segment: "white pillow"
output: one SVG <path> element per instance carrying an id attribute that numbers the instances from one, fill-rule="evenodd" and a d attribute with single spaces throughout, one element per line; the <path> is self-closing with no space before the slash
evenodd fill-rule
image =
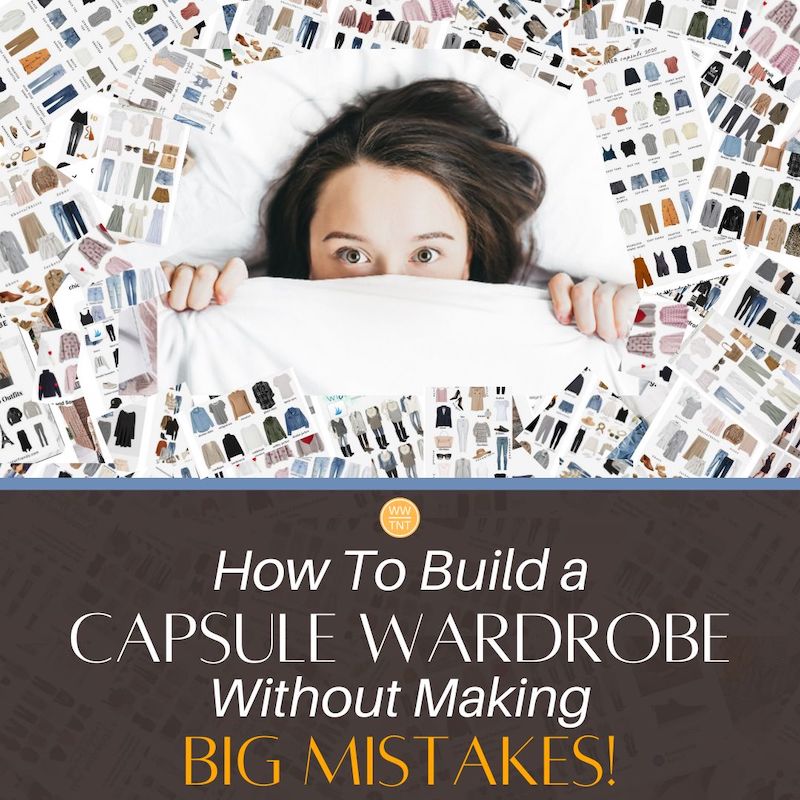
<path id="1" fill-rule="evenodd" d="M 356 95 L 380 86 L 397 86 L 428 77 L 457 78 L 478 86 L 510 125 L 520 142 L 544 167 L 548 192 L 532 224 L 538 247 L 538 265 L 551 272 L 565 271 L 577 278 L 593 276 L 622 283 L 631 281 L 630 267 L 599 153 L 599 147 L 582 96 L 507 71 L 480 55 L 462 51 L 373 51 L 322 51 L 269 61 L 248 67 L 222 129 L 212 136 L 194 131 L 190 143 L 197 165 L 182 181 L 170 241 L 164 249 L 178 260 L 221 263 L 236 254 L 254 260 L 264 252 L 259 220 L 259 205 L 269 182 L 280 175 L 307 138 Z"/>

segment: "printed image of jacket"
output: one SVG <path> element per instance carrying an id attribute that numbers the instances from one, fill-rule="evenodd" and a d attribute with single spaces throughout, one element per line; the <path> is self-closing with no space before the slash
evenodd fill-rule
<path id="1" fill-rule="evenodd" d="M 452 427 L 452 413 L 450 407 L 445 405 L 441 405 L 437 407 L 436 422 L 436 427 Z"/>
<path id="2" fill-rule="evenodd" d="M 302 410 L 296 407 L 290 407 L 285 412 L 284 416 L 285 418 L 287 434 L 290 434 L 298 430 L 309 427 L 309 422 Z"/>
<path id="3" fill-rule="evenodd" d="M 654 113 L 660 116 L 664 116 L 668 114 L 670 110 L 670 107 L 668 102 L 661 92 L 656 92 L 654 97 L 653 104 Z"/>
<path id="4" fill-rule="evenodd" d="M 269 443 L 273 444 L 286 438 L 288 438 L 277 418 L 273 416 L 269 416 L 264 419 L 263 424 L 265 434 Z"/>
<path id="5" fill-rule="evenodd" d="M 800 256 L 800 224 L 796 223 L 791 226 L 784 248 L 786 253 L 793 256 Z"/>
<path id="6" fill-rule="evenodd" d="M 39 399 L 54 397 L 56 396 L 61 397 L 61 391 L 55 375 L 49 370 L 45 369 L 40 375 L 39 380 L 39 386 L 38 395 Z"/>
<path id="7" fill-rule="evenodd" d="M 687 91 L 684 89 L 678 89 L 674 95 L 674 100 L 676 111 L 684 107 L 691 107 L 691 101 Z"/>
<path id="8" fill-rule="evenodd" d="M 263 410 L 267 410 L 275 406 L 274 396 L 274 392 L 270 385 L 265 381 L 259 381 L 253 385 L 252 390 L 256 400 Z"/>
<path id="9" fill-rule="evenodd" d="M 357 410 L 349 413 L 349 419 L 352 430 L 358 436 L 366 433 L 366 425 L 362 413 Z"/>
<path id="10" fill-rule="evenodd" d="M 744 223 L 744 212 L 739 206 L 730 206 L 724 213 L 718 231 L 721 234 L 723 230 L 729 231 L 737 234 L 737 239 L 741 239 L 742 230 Z"/>
<path id="11" fill-rule="evenodd" d="M 705 202 L 700 219 L 700 224 L 704 227 L 709 228 L 716 227 L 720 218 L 721 210 L 721 204 L 716 200 L 710 199 Z"/>

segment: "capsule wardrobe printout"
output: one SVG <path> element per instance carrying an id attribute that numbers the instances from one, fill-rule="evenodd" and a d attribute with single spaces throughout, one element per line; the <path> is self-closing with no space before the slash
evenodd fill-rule
<path id="1" fill-rule="evenodd" d="M 800 144 L 758 135 L 750 139 L 731 133 L 718 132 L 712 139 L 710 154 L 702 179 L 703 187 L 694 210 L 693 219 L 703 230 L 723 234 L 731 242 L 741 241 L 747 245 L 758 248 L 788 263 L 797 264 L 800 257 Z"/>
<path id="2" fill-rule="evenodd" d="M 97 211 L 90 195 L 78 185 L 43 159 L 36 158 L 0 175 L 0 291 L 5 291 L 4 302 L 6 312 L 21 319 L 32 320 L 32 311 L 45 309 L 49 300 L 45 282 L 45 273 L 57 264 L 66 249 L 97 224 Z"/>
<path id="3" fill-rule="evenodd" d="M 679 380 L 659 412 L 652 421 L 637 450 L 635 473 L 637 477 L 663 478 L 668 477 L 707 478 L 748 477 L 750 467 L 763 444 L 752 431 L 748 430 L 735 415 L 699 389 L 684 380 Z"/>
<path id="4" fill-rule="evenodd" d="M 721 304 L 722 315 L 730 319 L 735 319 L 745 331 L 761 341 L 768 340 L 770 348 L 791 359 L 800 359 L 800 270 L 794 269 L 764 253 L 755 253 L 748 267 L 726 296 L 726 303 Z"/>
<path id="5" fill-rule="evenodd" d="M 683 38 L 695 47 L 704 44 L 709 51 L 731 45 L 738 34 L 745 11 L 746 0 L 717 0 L 711 3 L 699 0 L 634 0 L 622 0 L 614 4 L 613 20 L 644 32 L 645 36 L 660 35 L 667 39 Z"/>
<path id="6" fill-rule="evenodd" d="M 79 331 L 71 329 L 61 329 L 42 333 L 39 339 L 37 359 L 38 383 L 36 398 L 39 402 L 60 405 L 83 396 L 79 371 L 79 361 L 85 362 L 86 358 L 81 359 L 81 339 Z"/>
<path id="7" fill-rule="evenodd" d="M 800 407 L 800 359 L 785 356 L 771 347 L 767 337 L 760 338 L 756 328 L 747 328 L 736 319 L 730 319 L 711 313 L 688 339 L 685 346 L 675 361 L 675 369 L 733 414 L 741 424 L 764 441 L 769 441 Z"/>
<path id="8" fill-rule="evenodd" d="M 689 324 L 690 310 L 689 306 L 657 295 L 648 295 L 635 312 L 631 329 L 625 341 L 625 351 L 621 366 L 622 371 L 638 378 L 653 382 L 669 382 L 672 372 L 668 368 L 669 363 L 680 349 Z"/>
<path id="9" fill-rule="evenodd" d="M 115 79 L 111 90 L 119 97 L 138 107 L 211 134 L 217 129 L 236 94 L 238 73 L 224 64 L 224 59 L 211 60 L 197 53 L 170 45 L 165 45 L 149 55 L 148 60 Z"/>
<path id="10" fill-rule="evenodd" d="M 64 451 L 63 439 L 51 409 L 34 398 L 38 395 L 37 374 L 31 349 L 24 333 L 0 315 L 0 458 L 5 463 L 31 463 L 55 456 Z M 44 396 L 55 392 L 46 377 Z"/>
<path id="11" fill-rule="evenodd" d="M 722 238 L 693 228 L 689 222 L 708 143 L 708 120 L 701 106 L 688 66 L 690 57 L 684 43 L 675 40 L 667 47 L 655 46 L 632 53 L 623 53 L 592 76 L 597 80 L 591 88 L 586 88 L 589 112 L 596 129 L 598 158 L 603 160 L 611 192 L 617 205 L 621 227 L 626 237 L 632 278 L 640 288 L 662 288 L 696 281 L 699 275 L 713 275 L 722 272 L 734 263 L 733 246 Z"/>
<path id="12" fill-rule="evenodd" d="M 230 33 L 233 63 L 236 67 L 323 47 L 330 23 L 328 0 L 310 0 L 306 2 L 291 0 L 250 0 L 242 5 L 233 22 Z"/>
<path id="13" fill-rule="evenodd" d="M 325 477 L 326 462 L 330 462 L 331 471 L 342 477 L 366 477 L 374 474 L 380 477 L 420 477 L 425 475 L 423 411 L 420 397 L 413 392 L 405 395 L 373 396 L 326 395 L 314 399 L 315 406 L 319 409 L 324 433 L 330 445 L 322 463 L 315 459 L 310 477 Z M 306 455 L 298 444 L 298 455 Z"/>
<path id="14" fill-rule="evenodd" d="M 173 4 L 160 0 L 111 8 L 101 3 L 37 3 L 16 1 L 0 7 L 0 56 L 6 88 L 0 99 L 0 130 L 7 139 L 15 139 L 11 134 L 12 126 L 29 136 L 60 115 L 69 116 L 86 96 L 107 85 L 115 76 L 142 61 L 151 50 L 174 39 L 176 35 L 200 22 L 209 11 L 217 7 L 213 0 L 186 0 Z"/>
<path id="15" fill-rule="evenodd" d="M 176 197 L 179 185 L 190 128 L 178 122 L 145 112 L 135 107 L 113 104 L 100 134 L 100 145 L 95 172 L 95 190 L 100 198 L 113 207 L 105 223 L 106 229 L 121 239 L 159 245 L 167 241 Z"/>
<path id="16" fill-rule="evenodd" d="M 192 432 L 191 449 L 196 463 L 203 476 L 245 477 L 274 475 L 302 453 L 300 443 L 315 437 L 321 453 L 325 451 L 325 443 L 296 376 L 291 369 L 274 375 L 256 375 L 245 384 L 234 387 L 220 396 L 195 396 L 192 408 L 183 404 L 179 422 L 186 430 Z"/>
<path id="17" fill-rule="evenodd" d="M 740 49 L 706 50 L 702 59 L 695 67 L 708 116 L 714 128 L 747 140 L 765 138 L 771 135 L 771 140 L 783 141 L 784 131 L 798 115 L 796 101 L 800 93 L 800 80 L 794 78 L 790 81 L 767 60 L 743 43 Z"/>
<path id="18" fill-rule="evenodd" d="M 792 0 L 766 0 L 759 2 L 748 2 L 748 11 L 751 16 L 750 22 L 736 43 L 741 51 L 750 51 L 752 55 L 752 63 L 761 63 L 764 69 L 773 72 L 778 79 L 786 79 L 787 89 L 795 98 L 800 87 L 790 88 L 797 78 L 800 65 L 800 15 L 798 15 L 798 4 Z"/>

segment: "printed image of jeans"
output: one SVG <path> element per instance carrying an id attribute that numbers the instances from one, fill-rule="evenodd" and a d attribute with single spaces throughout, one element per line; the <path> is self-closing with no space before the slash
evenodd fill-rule
<path id="1" fill-rule="evenodd" d="M 653 184 L 655 184 L 668 181 L 668 173 L 664 167 L 651 170 L 651 180 Z"/>
<path id="2" fill-rule="evenodd" d="M 410 412 L 409 417 L 412 425 L 417 434 L 421 435 L 423 433 L 423 429 L 421 423 L 420 412 L 415 410 L 415 411 Z"/>
<path id="3" fill-rule="evenodd" d="M 52 114 L 78 96 L 78 92 L 72 84 L 68 84 L 53 95 L 43 101 L 42 106 L 48 114 Z"/>
<path id="4" fill-rule="evenodd" d="M 354 37 L 354 38 L 351 45 L 352 49 L 361 49 L 362 43 L 362 39 L 359 37 Z"/>
<path id="5" fill-rule="evenodd" d="M 726 102 L 725 96 L 718 92 L 716 96 L 708 106 L 708 113 L 711 121 L 714 122 L 721 111 L 724 107 Z"/>
<path id="6" fill-rule="evenodd" d="M 33 94 L 35 94 L 54 83 L 66 74 L 65 69 L 60 63 L 48 69 L 28 84 L 29 88 Z"/>
<path id="7" fill-rule="evenodd" d="M 751 327 L 755 323 L 756 319 L 767 303 L 767 298 L 763 295 L 759 293 L 753 298 L 745 316 L 743 322 L 747 327 Z"/>
<path id="8" fill-rule="evenodd" d="M 744 409 L 744 405 L 723 386 L 719 386 L 714 392 L 715 396 L 738 414 L 741 414 Z"/>
<path id="9" fill-rule="evenodd" d="M 67 155 L 75 156 L 80 141 L 84 131 L 84 124 L 75 121 L 71 126 L 67 149 Z"/>
<path id="10" fill-rule="evenodd" d="M 298 28 L 298 32 L 296 38 L 296 42 L 301 42 L 301 46 L 307 49 L 310 49 L 317 31 L 318 25 L 309 15 L 304 15 Z"/>
<path id="11" fill-rule="evenodd" d="M 619 445 L 609 453 L 608 460 L 624 460 L 631 464 L 634 453 L 639 443 L 648 429 L 648 424 L 645 420 L 641 420 L 637 426 L 621 441 Z"/>
<path id="12" fill-rule="evenodd" d="M 105 321 L 106 318 L 104 310 L 102 305 L 91 305 L 90 308 L 90 312 L 92 317 L 95 322 Z"/>
<path id="13" fill-rule="evenodd" d="M 198 89 L 191 87 L 186 87 L 183 94 L 184 99 L 188 100 L 191 102 L 198 103 L 202 98 L 202 94 Z"/>
<path id="14" fill-rule="evenodd" d="M 163 186 L 173 186 L 173 177 L 172 173 L 168 171 L 163 169 L 159 169 L 156 175 L 155 180 L 156 183 Z"/>
<path id="15" fill-rule="evenodd" d="M 107 158 L 103 158 L 100 165 L 97 189 L 102 192 L 106 192 L 109 190 L 109 186 L 115 163 L 113 159 Z"/>
<path id="16" fill-rule="evenodd" d="M 720 449 L 716 454 L 709 464 L 706 471 L 706 476 L 711 476 L 721 465 L 728 456 L 727 451 Z"/>
<path id="17" fill-rule="evenodd" d="M 550 444 L 550 449 L 555 449 L 558 445 L 567 427 L 567 423 L 563 420 L 558 420 L 554 428 Z"/>
<path id="18" fill-rule="evenodd" d="M 320 478 L 327 477 L 330 466 L 330 457 L 319 456 L 321 457 L 315 457 L 312 470 L 312 478 Z"/>
<path id="19" fill-rule="evenodd" d="M 345 461 L 343 458 L 335 457 L 331 459 L 330 471 L 328 477 L 333 478 L 338 478 L 343 473 L 345 466 Z"/>
<path id="20" fill-rule="evenodd" d="M 643 188 L 649 185 L 648 184 L 647 180 L 643 174 L 639 174 L 631 177 L 631 188 L 635 190 Z"/>
<path id="21" fill-rule="evenodd" d="M 743 109 L 741 105 L 735 103 L 729 110 L 723 119 L 720 125 L 720 129 L 730 134 L 742 113 Z"/>
<path id="22" fill-rule="evenodd" d="M 121 307 L 122 291 L 122 279 L 120 275 L 111 275 L 106 278 L 106 284 L 110 302 L 113 309 L 118 311 Z"/>
<path id="23" fill-rule="evenodd" d="M 509 440 L 507 436 L 501 436 L 496 439 L 497 449 L 497 471 L 507 471 L 508 461 L 508 452 Z"/>
<path id="24" fill-rule="evenodd" d="M 79 35 L 73 27 L 71 27 L 59 33 L 61 37 L 67 47 L 72 48 L 81 41 Z"/>
<path id="25" fill-rule="evenodd" d="M 137 304 L 137 295 L 136 291 L 137 283 L 136 273 L 134 269 L 129 269 L 122 272 L 122 277 L 128 305 L 133 306 Z"/>
<path id="26" fill-rule="evenodd" d="M 342 46 L 345 40 L 345 35 L 342 31 L 338 31 L 335 38 L 334 49 L 341 49 Z"/>
<path id="27" fill-rule="evenodd" d="M 89 233 L 75 201 L 69 201 L 66 203 L 58 201 L 51 205 L 51 212 L 62 236 L 67 243 L 71 238 L 78 239 Z"/>
<path id="28" fill-rule="evenodd" d="M 682 190 L 679 195 L 680 200 L 685 218 L 688 224 L 691 213 L 693 202 L 692 194 L 690 190 Z"/>
<path id="29" fill-rule="evenodd" d="M 721 293 L 721 289 L 718 285 L 713 285 L 709 291 L 705 307 L 706 310 L 710 310 L 720 297 Z"/>

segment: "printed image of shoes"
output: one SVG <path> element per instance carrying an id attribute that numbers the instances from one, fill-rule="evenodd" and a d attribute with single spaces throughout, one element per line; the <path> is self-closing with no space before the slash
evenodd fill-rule
<path id="1" fill-rule="evenodd" d="M 0 292 L 0 303 L 7 303 L 16 302 L 22 299 L 22 295 L 7 291 L 2 291 L 4 292 Z"/>
<path id="2" fill-rule="evenodd" d="M 509 432 L 507 428 L 503 426 L 499 426 L 495 428 L 495 432 L 504 434 Z"/>
<path id="3" fill-rule="evenodd" d="M 720 255 L 724 256 L 731 255 L 732 253 L 731 249 L 724 248 L 719 251 Z"/>
<path id="4" fill-rule="evenodd" d="M 646 454 L 641 456 L 640 461 L 648 470 L 653 471 L 654 469 L 651 460 Z"/>
<path id="5" fill-rule="evenodd" d="M 30 306 L 37 306 L 35 307 L 41 306 L 47 304 L 48 300 L 42 296 L 38 298 L 30 299 L 24 301 L 24 304 Z"/>

